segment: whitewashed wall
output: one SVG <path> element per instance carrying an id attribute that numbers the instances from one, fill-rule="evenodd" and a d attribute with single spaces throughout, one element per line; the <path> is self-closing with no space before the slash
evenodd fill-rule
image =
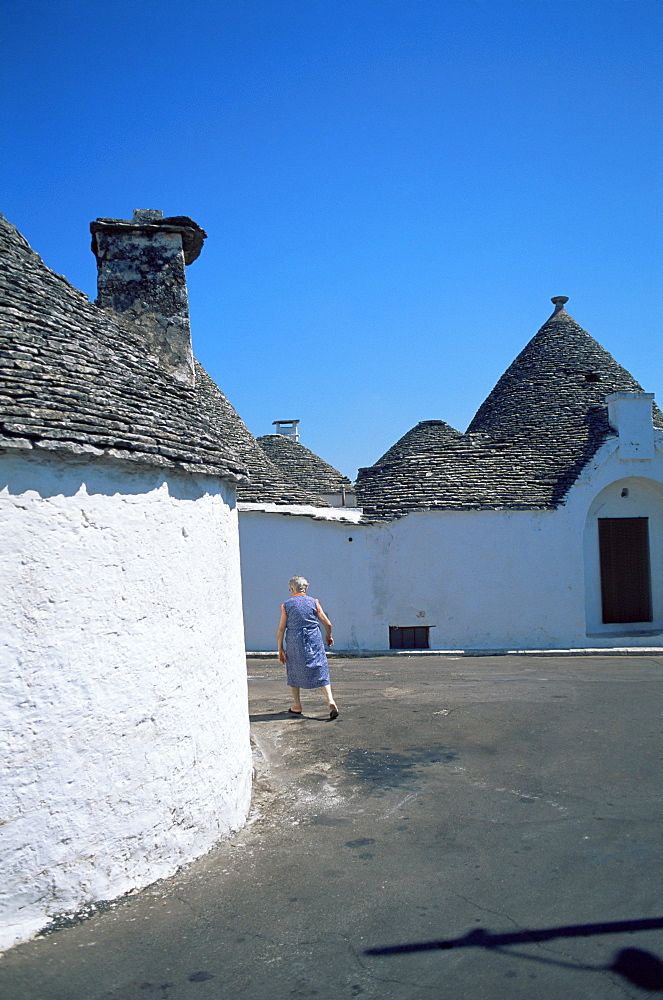
<path id="1" fill-rule="evenodd" d="M 663 631 L 663 453 L 661 433 L 653 460 L 639 461 L 623 459 L 614 438 L 604 446 L 573 487 L 565 505 L 553 511 L 421 511 L 385 524 L 346 524 L 308 517 L 241 510 L 240 524 L 247 649 L 256 650 L 274 649 L 279 602 L 287 596 L 287 578 L 297 572 L 311 579 L 311 594 L 320 598 L 333 620 L 337 649 L 381 650 L 389 647 L 389 626 L 430 626 L 430 644 L 433 649 L 537 649 L 659 645 Z M 604 626 L 600 620 L 600 584 L 596 516 L 628 515 L 649 517 L 655 621 L 646 627 Z M 621 490 L 630 484 L 628 500 L 621 497 Z"/>
<path id="2" fill-rule="evenodd" d="M 582 555 L 560 531 L 559 513 L 529 512 L 470 511 L 441 513 L 421 512 L 394 523 L 389 551 L 389 588 L 375 611 L 381 617 L 385 636 L 389 624 L 401 626 L 429 625 L 431 649 L 483 649 L 556 646 L 563 641 L 558 623 L 577 630 L 581 627 L 584 607 Z M 573 599 L 573 589 L 580 587 L 581 603 Z"/>
<path id="3" fill-rule="evenodd" d="M 356 524 L 361 512 L 345 513 L 336 508 L 330 510 L 295 507 L 287 509 L 266 505 L 261 509 L 254 505 L 240 504 L 239 524 L 242 561 L 242 586 L 247 649 L 253 651 L 275 650 L 281 603 L 289 598 L 288 581 L 296 573 L 305 576 L 310 582 L 309 595 L 318 598 L 333 623 L 335 644 L 340 649 L 376 648 L 369 644 L 377 639 L 371 631 L 371 620 L 363 617 L 370 604 L 371 581 L 373 566 L 370 554 L 370 538 L 365 526 Z"/>
<path id="4" fill-rule="evenodd" d="M 663 454 L 659 446 L 653 461 L 624 460 L 614 439 L 603 446 L 571 490 L 566 504 L 554 511 L 516 511 L 420 512 L 391 523 L 384 554 L 383 592 L 375 594 L 373 610 L 378 632 L 388 639 L 388 625 L 431 625 L 431 647 L 441 649 L 568 648 L 659 645 L 663 628 Z M 600 623 L 600 584 L 596 516 L 649 516 L 654 607 L 654 621 L 647 628 Z M 630 483 L 629 498 L 621 498 L 621 490 Z M 606 500 L 612 498 L 609 514 Z"/>
<path id="5" fill-rule="evenodd" d="M 237 527 L 233 488 L 220 480 L 163 474 L 136 466 L 70 462 L 24 452 L 14 457 L 0 453 L 0 690 L 4 728 L 0 744 L 3 772 L 0 813 L 0 947 L 37 932 L 56 913 L 74 909 L 88 901 L 110 898 L 173 873 L 178 866 L 206 852 L 219 838 L 242 825 L 249 807 L 251 773 Z"/>

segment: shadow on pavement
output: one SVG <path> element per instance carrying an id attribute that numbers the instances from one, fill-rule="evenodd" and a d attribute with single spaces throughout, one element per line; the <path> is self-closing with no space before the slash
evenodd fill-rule
<path id="1" fill-rule="evenodd" d="M 322 717 L 314 715 L 289 713 L 287 709 L 275 712 L 256 714 L 252 714 L 248 717 L 251 723 L 260 722 L 267 722 L 279 719 L 283 720 L 288 719 L 299 719 L 311 722 L 319 722 L 326 723 L 334 721 L 337 723 L 338 719 L 334 720 L 330 719 L 328 715 Z"/>
<path id="2" fill-rule="evenodd" d="M 640 949 L 628 948 L 618 950 L 610 966 L 582 965 L 505 949 L 513 945 L 539 943 L 561 938 L 587 937 L 606 934 L 629 933 L 663 928 L 663 918 L 648 919 L 569 925 L 535 930 L 501 933 L 493 933 L 483 928 L 475 928 L 462 937 L 389 946 L 364 950 L 366 955 L 380 956 L 438 950 L 478 947 L 498 951 L 527 960 L 588 971 L 615 972 L 634 985 L 648 991 L 663 992 L 663 963 L 656 955 Z"/>

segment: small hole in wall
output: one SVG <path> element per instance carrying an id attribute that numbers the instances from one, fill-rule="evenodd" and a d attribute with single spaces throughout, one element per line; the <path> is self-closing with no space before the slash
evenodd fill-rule
<path id="1" fill-rule="evenodd" d="M 628 488 L 624 488 L 621 492 L 621 497 L 624 498 L 629 496 L 629 490 Z"/>
<path id="2" fill-rule="evenodd" d="M 353 538 L 352 537 L 348 537 L 348 541 L 351 542 L 353 541 Z"/>

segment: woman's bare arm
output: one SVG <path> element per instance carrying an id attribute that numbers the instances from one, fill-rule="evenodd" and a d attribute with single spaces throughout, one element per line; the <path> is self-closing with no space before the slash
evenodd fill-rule
<path id="1" fill-rule="evenodd" d="M 329 647 L 335 643 L 332 637 L 332 623 L 326 615 L 319 601 L 316 599 L 317 614 L 325 629 L 326 637 L 326 643 Z"/>
<path id="2" fill-rule="evenodd" d="M 286 663 L 286 657 L 283 645 L 283 640 L 287 622 L 287 617 L 285 609 L 283 605 L 281 605 L 281 616 L 277 633 L 277 640 L 278 656 L 281 663 Z"/>

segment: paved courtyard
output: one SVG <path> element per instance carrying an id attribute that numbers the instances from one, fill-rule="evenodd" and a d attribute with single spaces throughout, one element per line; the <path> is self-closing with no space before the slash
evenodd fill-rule
<path id="1" fill-rule="evenodd" d="M 86 920 L 14 949 L 0 960 L 0 1000 L 280 1000 L 285 998 L 412 1000 L 615 1000 L 659 995 L 663 989 L 662 810 L 662 656 L 530 657 L 420 657 L 331 660 L 333 685 L 342 715 L 332 723 L 314 691 L 304 703 L 304 719 L 289 717 L 282 669 L 276 660 L 249 659 L 250 699 L 256 768 L 254 807 L 246 829 L 176 876 L 108 906 Z"/>

